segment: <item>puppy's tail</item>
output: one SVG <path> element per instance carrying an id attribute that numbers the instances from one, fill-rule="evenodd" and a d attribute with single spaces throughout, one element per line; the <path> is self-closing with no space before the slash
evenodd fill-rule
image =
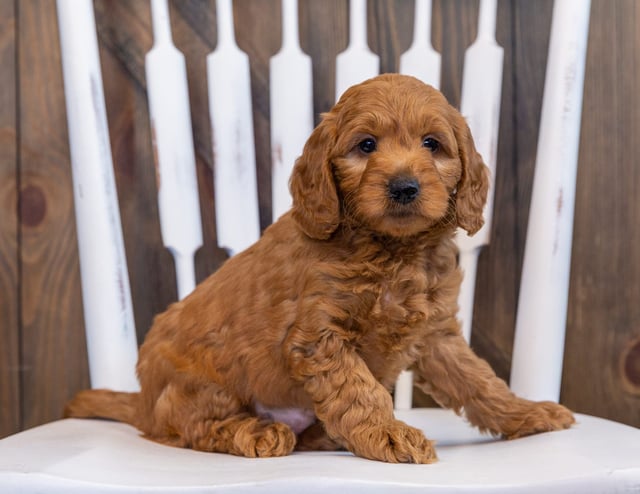
<path id="1" fill-rule="evenodd" d="M 64 417 L 89 418 L 101 418 L 114 420 L 127 423 L 135 426 L 138 407 L 139 393 L 118 392 L 102 389 L 93 389 L 79 392 L 74 398 L 67 403 L 64 413 Z"/>

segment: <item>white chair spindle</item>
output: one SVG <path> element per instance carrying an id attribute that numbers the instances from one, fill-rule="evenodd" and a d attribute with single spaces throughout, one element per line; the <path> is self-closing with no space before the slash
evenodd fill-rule
<path id="1" fill-rule="evenodd" d="M 165 247 L 173 254 L 177 279 L 178 296 L 181 300 L 195 288 L 194 254 L 203 242 L 195 157 L 192 130 L 185 59 L 172 42 L 169 12 L 167 0 L 151 0 L 154 40 L 154 45 L 145 58 L 146 81 L 157 177 L 158 201 L 162 237 Z"/>
<path id="2" fill-rule="evenodd" d="M 369 49 L 367 37 L 367 0 L 350 0 L 349 21 L 350 28 L 349 35 L 349 44 L 346 50 L 339 54 L 336 59 L 336 100 L 351 86 L 378 75 L 380 69 L 379 57 Z"/>
<path id="3" fill-rule="evenodd" d="M 291 207 L 291 199 L 288 183 L 295 161 L 302 152 L 306 140 L 313 130 L 313 120 L 312 67 L 311 58 L 300 49 L 298 31 L 298 0 L 282 0 L 283 30 L 281 50 L 270 61 L 270 104 L 271 126 L 272 176 L 272 217 L 274 222 Z"/>
<path id="4" fill-rule="evenodd" d="M 511 387 L 516 393 L 531 399 L 559 401 L 560 392 L 568 296 L 575 196 L 584 78 L 590 11 L 590 0 L 561 0 L 554 4 L 534 178 L 521 281 L 511 373 Z"/>
<path id="5" fill-rule="evenodd" d="M 135 372 L 137 357 L 137 342 L 127 267 L 109 137 L 93 8 L 91 0 L 58 0 L 57 5 L 70 147 L 75 209 L 80 262 L 84 312 L 91 384 L 95 388 L 108 388 L 125 391 L 136 391 L 139 387 Z"/>
<path id="6" fill-rule="evenodd" d="M 415 0 L 414 26 L 413 41 L 409 49 L 401 56 L 399 69 L 400 73 L 413 76 L 436 88 L 440 88 L 441 66 L 441 55 L 432 47 L 431 38 L 432 0 Z"/>
<path id="7" fill-rule="evenodd" d="M 219 245 L 234 254 L 250 246 L 259 238 L 260 232 L 256 171 L 249 59 L 236 45 L 234 35 L 232 0 L 217 0 L 216 7 L 218 34 L 218 44 L 215 50 L 207 56 L 207 72 L 209 96 L 209 106 L 212 131 L 214 159 L 214 181 L 217 237 Z"/>

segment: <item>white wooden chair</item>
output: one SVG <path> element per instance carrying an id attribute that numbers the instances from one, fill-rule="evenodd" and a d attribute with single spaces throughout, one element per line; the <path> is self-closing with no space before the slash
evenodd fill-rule
<path id="1" fill-rule="evenodd" d="M 345 452 L 297 453 L 285 458 L 249 459 L 168 447 L 142 439 L 129 425 L 105 421 L 66 419 L 34 428 L 0 440 L 0 492 L 4 493 L 247 492 L 463 492 L 640 492 L 640 429 L 580 414 L 575 428 L 506 442 L 481 435 L 448 410 L 410 408 L 410 389 L 405 375 L 396 392 L 397 417 L 423 429 L 429 438 L 437 440 L 440 461 L 432 465 L 393 465 L 361 459 Z M 512 376 L 515 391 L 535 399 L 558 399 L 571 241 L 572 206 L 560 219 L 547 205 L 554 202 L 554 187 L 564 187 L 565 204 L 573 203 L 582 84 L 589 6 L 585 0 L 556 0 L 540 137 L 546 146 L 539 148 L 523 277 Z M 68 113 L 86 323 L 92 385 L 126 390 L 138 388 L 133 369 L 137 351 L 111 162 L 91 1 L 58 0 L 64 71 Z M 159 173 L 177 188 L 159 191 L 163 238 L 175 257 L 180 297 L 193 288 L 192 255 L 201 240 L 190 145 L 189 119 L 181 56 L 171 43 L 166 2 L 153 0 L 155 46 L 147 61 L 150 108 L 155 128 Z M 234 251 L 255 240 L 258 231 L 234 228 L 258 212 L 255 202 L 239 221 L 224 202 L 217 206 L 218 223 L 231 226 L 217 233 L 222 245 Z M 217 3 L 221 46 L 209 60 L 210 77 L 216 78 L 216 64 L 237 52 L 230 27 L 230 0 L 222 0 Z M 244 156 L 245 174 L 237 174 L 238 162 L 226 170 L 216 164 L 216 182 L 253 188 L 252 156 Z M 480 244 L 461 245 L 461 261 L 469 273 L 462 315 L 468 318 L 475 269 L 473 258 Z M 475 92 L 468 89 L 463 97 L 473 129 L 475 118 L 486 118 L 484 126 L 493 126 L 499 112 L 468 100 Z M 213 97 L 227 90 L 227 101 L 241 106 L 247 89 L 218 79 L 211 83 L 212 106 L 219 102 Z M 490 47 L 495 1 L 482 1 L 479 43 Z M 280 134 L 273 135 L 287 157 L 302 143 L 280 127 Z M 546 358 L 551 344 L 558 351 L 556 360 L 544 363 L 550 375 L 541 377 L 537 363 Z M 171 108 L 173 134 L 183 136 L 171 143 L 163 128 L 167 107 Z M 181 219 L 188 216 L 190 221 L 175 222 L 165 202 L 173 207 L 182 203 Z M 234 150 L 231 138 L 215 149 L 217 159 Z M 164 49 L 171 68 L 167 73 L 153 60 Z M 175 98 L 161 106 L 153 103 L 168 86 Z M 477 141 L 487 161 L 495 163 L 489 142 Z M 243 77 L 244 63 L 233 57 L 235 79 Z M 239 115 L 233 124 L 243 125 L 242 132 L 252 130 L 246 115 Z M 285 0 L 288 20 L 295 19 L 295 1 Z M 529 300 L 545 317 L 544 325 L 526 304 Z M 417 0 L 423 16 L 429 15 L 430 3 Z M 295 38 L 295 22 L 285 22 L 291 39 Z M 284 46 L 300 59 L 296 42 Z M 182 153 L 177 163 L 166 159 L 173 151 Z M 546 232 L 565 232 L 563 237 L 550 238 Z M 535 324 L 536 337 L 526 325 Z M 535 349 L 544 344 L 546 356 Z M 221 116 L 212 111 L 214 122 Z M 91 256 L 99 247 L 99 258 Z M 273 175 L 287 176 L 280 170 Z"/>

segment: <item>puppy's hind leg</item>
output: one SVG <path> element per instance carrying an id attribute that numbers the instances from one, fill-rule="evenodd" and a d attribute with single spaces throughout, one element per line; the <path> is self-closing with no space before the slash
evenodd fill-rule
<path id="1" fill-rule="evenodd" d="M 536 402 L 520 398 L 510 391 L 506 383 L 495 375 L 488 363 L 475 355 L 461 335 L 453 332 L 443 332 L 430 336 L 427 344 L 428 352 L 418 363 L 417 384 L 425 391 L 431 394 L 441 405 L 459 412 L 463 411 L 470 423 L 482 430 L 509 438 L 515 438 L 532 434 L 568 428 L 574 423 L 573 415 L 569 410 L 558 404 L 546 401 Z"/>
<path id="2" fill-rule="evenodd" d="M 262 419 L 251 414 L 248 408 L 241 403 L 239 399 L 215 383 L 190 380 L 179 384 L 175 382 L 169 383 L 155 404 L 153 412 L 153 424 L 151 430 L 147 431 L 147 437 L 162 443 L 209 452 L 217 452 L 249 457 L 271 457 L 288 455 L 293 451 L 296 441 L 295 433 L 285 424 Z"/>

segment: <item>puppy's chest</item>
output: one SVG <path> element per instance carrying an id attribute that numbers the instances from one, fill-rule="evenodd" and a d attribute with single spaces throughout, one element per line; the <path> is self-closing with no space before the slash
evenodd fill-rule
<path id="1" fill-rule="evenodd" d="M 411 331 L 416 327 L 425 324 L 429 316 L 429 287 L 426 273 L 410 266 L 388 275 L 371 274 L 361 294 L 359 307 L 352 313 L 356 316 L 353 321 L 361 335 L 378 335 L 386 338 L 395 336 L 400 337 Z"/>

